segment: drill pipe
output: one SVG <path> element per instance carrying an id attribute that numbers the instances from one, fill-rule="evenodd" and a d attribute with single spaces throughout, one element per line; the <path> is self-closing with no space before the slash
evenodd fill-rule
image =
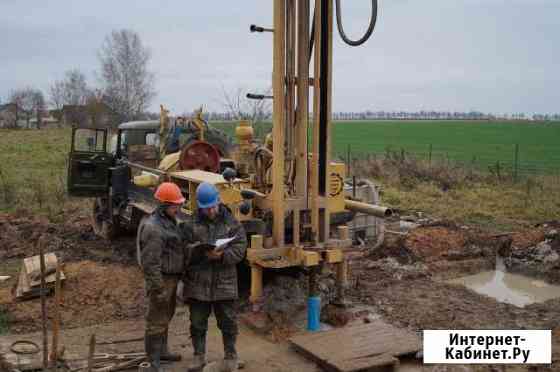
<path id="1" fill-rule="evenodd" d="M 345 199 L 345 208 L 349 210 L 366 214 L 381 218 L 386 218 L 392 216 L 393 212 L 390 208 L 380 206 L 356 201 L 347 199 Z"/>

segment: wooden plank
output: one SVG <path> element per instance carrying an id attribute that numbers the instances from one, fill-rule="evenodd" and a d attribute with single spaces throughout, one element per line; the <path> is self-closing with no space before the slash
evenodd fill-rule
<path id="1" fill-rule="evenodd" d="M 45 256 L 44 252 L 45 242 L 43 235 L 39 240 L 38 244 L 39 246 L 40 268 L 41 304 L 42 326 L 42 334 L 43 348 L 42 352 L 43 360 L 43 371 L 47 372 L 48 368 L 48 341 L 47 318 L 46 291 L 46 283 L 45 279 L 47 272 L 46 274 Z"/>
<path id="2" fill-rule="evenodd" d="M 28 276 L 31 281 L 40 281 L 41 273 L 40 255 L 29 257 L 24 259 L 24 267 Z M 44 253 L 45 265 L 45 271 L 46 277 L 56 272 L 57 263 L 57 259 L 55 253 Z"/>
<path id="3" fill-rule="evenodd" d="M 92 372 L 93 364 L 93 360 L 95 352 L 96 337 L 95 333 L 90 336 L 89 350 L 88 354 L 87 371 L 88 372 Z"/>
<path id="4" fill-rule="evenodd" d="M 290 342 L 297 350 L 318 363 L 324 368 L 331 371 L 344 372 L 360 371 L 366 369 L 394 365 L 398 363 L 398 357 L 416 353 L 422 347 L 418 336 L 408 331 L 394 327 L 378 319 L 373 323 L 336 329 L 324 332 L 303 334 L 291 338 Z"/>
<path id="5" fill-rule="evenodd" d="M 51 362 L 51 367 L 56 367 L 58 362 L 59 352 L 58 343 L 59 345 L 59 335 L 61 316 L 60 318 L 61 292 L 61 269 L 60 265 L 57 265 L 56 273 L 55 296 L 55 305 L 54 314 L 52 322 L 52 327 L 53 331 L 52 336 L 52 341 L 51 354 L 49 358 Z"/>
<path id="6" fill-rule="evenodd" d="M 40 296 L 41 292 L 40 285 L 41 287 L 41 270 L 40 255 L 29 257 L 24 259 L 18 280 L 18 284 L 16 290 L 16 298 L 19 300 L 23 300 L 35 297 Z M 44 255 L 45 261 L 45 271 L 47 275 L 45 276 L 46 290 L 46 294 L 49 294 L 54 288 L 56 281 L 56 268 L 58 264 L 58 261 L 55 253 L 48 253 Z M 62 270 L 60 273 L 60 281 L 64 281 L 66 278 Z M 52 267 L 54 264 L 54 271 L 52 271 Z"/>

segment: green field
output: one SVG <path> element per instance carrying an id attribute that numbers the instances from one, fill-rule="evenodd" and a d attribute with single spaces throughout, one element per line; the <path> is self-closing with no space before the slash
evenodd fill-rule
<path id="1" fill-rule="evenodd" d="M 49 214 L 59 214 L 66 200 L 66 172 L 71 132 L 68 127 L 63 129 L 23 130 L 0 130 L 0 156 L 2 160 L 0 164 L 0 210 L 23 209 L 39 209 L 45 211 Z"/>
<path id="2" fill-rule="evenodd" d="M 511 167 L 515 164 L 516 144 L 518 148 L 518 168 L 520 173 L 557 173 L 560 169 L 560 123 L 496 122 L 464 121 L 344 121 L 334 123 L 332 136 L 333 154 L 345 159 L 349 148 L 352 157 L 363 157 L 369 153 L 381 154 L 390 149 L 429 158 L 431 149 L 432 159 L 437 160 L 442 159 L 463 162 L 481 169 L 500 162 L 502 166 Z M 214 124 L 232 135 L 235 124 L 229 123 Z"/>
<path id="3" fill-rule="evenodd" d="M 402 210 L 419 210 L 438 217 L 459 221 L 510 229 L 522 222 L 528 224 L 558 219 L 560 215 L 560 178 L 555 175 L 523 178 L 514 183 L 507 177 L 468 178 L 465 169 L 454 170 L 449 167 L 428 167 L 422 162 L 411 168 L 405 163 L 386 161 L 380 156 L 372 161 L 356 162 L 359 177 L 372 177 L 383 186 L 383 204 Z M 513 143 L 520 143 L 520 154 L 524 154 L 523 149 L 532 149 L 530 153 L 536 163 L 549 165 L 551 170 L 558 165 L 559 152 L 556 145 L 560 138 L 560 125 L 496 124 L 457 122 L 345 122 L 334 124 L 334 147 L 343 153 L 349 142 L 353 151 L 382 151 L 391 144 L 396 149 L 402 147 L 418 151 L 432 143 L 435 155 L 437 149 L 442 147 L 458 150 L 448 154 L 469 159 L 469 152 L 483 152 L 489 156 L 508 158 Z M 91 202 L 77 198 L 69 198 L 66 194 L 66 171 L 71 132 L 69 128 L 34 130 L 0 130 L 0 213 L 27 210 L 47 216 L 52 222 L 58 222 L 76 211 L 88 212 Z M 217 124 L 232 134 L 236 123 Z M 442 179 L 451 186 L 442 189 Z M 0 331 L 3 321 L 0 313 Z"/>

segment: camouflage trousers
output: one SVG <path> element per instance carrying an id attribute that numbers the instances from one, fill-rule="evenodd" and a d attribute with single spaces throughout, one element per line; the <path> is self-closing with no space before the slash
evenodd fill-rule
<path id="1" fill-rule="evenodd" d="M 236 301 L 232 300 L 226 301 L 216 301 L 212 302 L 200 301 L 189 299 L 190 325 L 190 332 L 194 347 L 195 354 L 204 354 L 206 334 L 208 329 L 208 320 L 212 311 L 214 312 L 217 322 L 218 327 L 221 331 L 223 338 L 225 358 L 233 358 L 237 355 L 235 346 L 238 333 L 237 314 L 237 310 Z"/>
<path id="2" fill-rule="evenodd" d="M 146 325 L 145 326 L 146 334 L 153 336 L 166 334 L 170 323 L 175 313 L 176 307 L 176 298 L 177 286 L 180 279 L 176 276 L 163 276 L 163 281 L 165 293 L 165 297 L 164 301 L 158 300 L 157 293 L 151 293 L 147 298 L 147 310 L 145 316 Z"/>

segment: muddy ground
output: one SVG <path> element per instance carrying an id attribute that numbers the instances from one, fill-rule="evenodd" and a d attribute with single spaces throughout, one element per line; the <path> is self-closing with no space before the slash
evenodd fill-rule
<path id="1" fill-rule="evenodd" d="M 13 295 L 23 258 L 39 254 L 37 243 L 39 236 L 45 236 L 47 243 L 46 252 L 55 252 L 60 261 L 67 279 L 63 284 L 63 301 L 61 305 L 61 319 L 63 327 L 80 327 L 113 321 L 140 317 L 144 312 L 143 284 L 141 272 L 134 263 L 134 236 L 126 236 L 111 244 L 96 237 L 93 233 L 88 217 L 70 213 L 68 218 L 63 224 L 53 224 L 44 219 L 27 215 L 0 215 L 0 275 L 11 275 L 10 280 L 0 284 L 0 309 L 7 313 L 11 333 L 24 333 L 39 330 L 41 326 L 41 316 L 40 299 L 16 302 Z M 53 301 L 52 296 L 48 298 L 48 313 L 52 315 Z"/>
<path id="2" fill-rule="evenodd" d="M 396 235 L 388 236 L 384 245 L 366 259 L 353 260 L 350 264 L 349 296 L 354 303 L 366 304 L 390 323 L 416 331 L 424 329 L 553 329 L 553 361 L 560 360 L 560 298 L 521 308 L 499 302 L 458 285 L 447 284 L 442 280 L 493 269 L 497 254 L 503 255 L 518 272 L 530 274 L 551 282 L 560 282 L 560 264 L 555 255 L 560 255 L 560 238 L 547 236 L 552 226 L 541 226 L 508 234 L 496 234 L 447 223 L 439 223 L 414 229 L 406 236 Z M 87 217 L 71 213 L 64 223 L 56 225 L 30 216 L 0 215 L 0 275 L 15 275 L 8 282 L 0 284 L 0 308 L 8 313 L 10 322 L 10 334 L 40 330 L 40 300 L 14 302 L 10 292 L 15 282 L 21 259 L 37 253 L 36 242 L 39 234 L 45 234 L 49 242 L 49 251 L 54 251 L 65 264 L 65 271 L 68 278 L 64 287 L 64 303 L 62 309 L 63 327 L 67 329 L 129 319 L 141 319 L 144 310 L 141 274 L 134 264 L 134 238 L 130 235 L 110 244 L 94 236 Z M 482 366 L 476 370 L 491 370 L 496 367 Z M 556 361 L 551 368 L 560 369 Z M 549 248 L 542 248 L 543 241 Z"/>
<path id="3" fill-rule="evenodd" d="M 520 308 L 512 305 L 498 302 L 492 298 L 478 294 L 462 286 L 444 283 L 443 279 L 467 275 L 494 268 L 497 253 L 515 253 L 523 257 L 523 251 L 530 252 L 544 239 L 545 231 L 541 228 L 505 236 L 462 229 L 452 226 L 438 226 L 415 229 L 408 236 L 389 239 L 374 260 L 358 260 L 352 263 L 353 278 L 351 292 L 352 301 L 369 304 L 385 319 L 392 324 L 416 331 L 427 329 L 553 329 L 552 350 L 553 369 L 559 369 L 560 349 L 560 299 L 554 299 Z M 558 282 L 558 273 L 541 272 L 539 276 L 550 282 Z M 498 366 L 487 367 L 491 369 L 501 370 Z"/>

